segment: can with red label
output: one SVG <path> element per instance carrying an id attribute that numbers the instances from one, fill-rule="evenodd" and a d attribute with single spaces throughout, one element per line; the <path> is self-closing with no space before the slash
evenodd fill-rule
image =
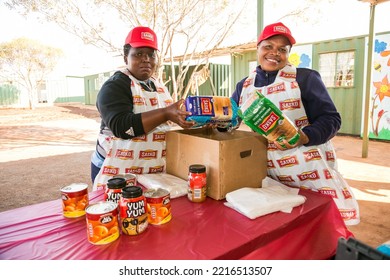
<path id="1" fill-rule="evenodd" d="M 138 186 L 130 186 L 122 189 L 122 196 L 119 203 L 120 216 L 122 232 L 127 235 L 137 235 L 145 231 L 148 225 L 147 212 L 147 203 L 145 197 L 144 197 L 142 188 Z"/>
<path id="2" fill-rule="evenodd" d="M 107 201 L 102 201 L 97 203 L 89 205 L 86 209 L 87 235 L 89 242 L 96 245 L 102 245 L 110 243 L 116 240 L 120 235 L 118 220 L 118 207 L 115 202 Z"/>
<path id="3" fill-rule="evenodd" d="M 207 193 L 207 185 L 206 168 L 204 165 L 198 164 L 194 164 L 189 166 L 188 183 L 188 199 L 193 202 L 201 202 L 205 201 Z"/>
<path id="4" fill-rule="evenodd" d="M 89 205 L 88 190 L 88 185 L 84 183 L 73 183 L 60 189 L 61 193 L 62 202 L 63 210 L 63 215 L 68 218 L 75 218 L 80 217 L 85 215 L 85 208 Z"/>
<path id="5" fill-rule="evenodd" d="M 110 201 L 114 202 L 118 205 L 121 196 L 122 190 L 126 186 L 126 182 L 125 178 L 117 177 L 116 178 L 112 178 L 108 180 L 105 191 L 104 196 L 104 200 L 106 201 Z"/>
<path id="6" fill-rule="evenodd" d="M 171 211 L 170 196 L 170 192 L 161 188 L 157 189 L 149 189 L 144 192 L 144 196 L 145 196 L 147 203 L 148 220 L 149 224 L 158 225 L 166 223 L 170 221 L 172 217 Z"/>

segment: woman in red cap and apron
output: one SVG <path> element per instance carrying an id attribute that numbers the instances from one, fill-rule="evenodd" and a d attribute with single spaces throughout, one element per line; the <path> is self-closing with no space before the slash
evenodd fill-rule
<path id="1" fill-rule="evenodd" d="M 291 146 L 285 139 L 284 145 L 280 145 L 277 141 L 268 143 L 268 176 L 288 186 L 310 189 L 331 196 L 337 205 L 346 224 L 359 224 L 359 207 L 348 184 L 337 171 L 336 156 L 330 140 L 335 136 L 341 125 L 341 118 L 318 72 L 314 70 L 305 68 L 297 68 L 287 61 L 292 47 L 296 42 L 289 28 L 279 22 L 266 26 L 258 38 L 257 51 L 258 66 L 245 78 L 238 83 L 232 97 L 240 105 L 245 103 L 258 89 L 281 110 L 295 125 L 299 130 L 300 136 L 298 142 Z"/>
<path id="2" fill-rule="evenodd" d="M 180 108 L 184 100 L 174 103 L 169 92 L 162 82 L 153 77 L 155 73 L 158 59 L 157 54 L 158 48 L 157 37 L 154 31 L 147 27 L 139 26 L 132 29 L 126 38 L 124 48 L 124 59 L 126 66 L 123 70 L 117 71 L 104 83 L 97 96 L 96 105 L 102 119 L 96 147 L 91 159 L 91 176 L 93 183 L 93 190 L 104 189 L 107 182 L 112 176 L 123 173 L 157 173 L 165 171 L 165 132 L 171 128 L 171 121 L 183 128 L 190 128 L 195 123 L 184 120 L 189 113 Z"/>

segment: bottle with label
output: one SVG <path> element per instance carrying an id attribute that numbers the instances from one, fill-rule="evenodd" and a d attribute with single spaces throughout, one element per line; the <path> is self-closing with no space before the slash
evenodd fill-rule
<path id="1" fill-rule="evenodd" d="M 122 189 L 122 196 L 119 203 L 120 214 L 122 233 L 128 235 L 137 235 L 145 231 L 148 225 L 147 204 L 145 197 L 144 197 L 142 188 L 138 186 L 130 186 Z"/>
<path id="2" fill-rule="evenodd" d="M 105 191 L 104 196 L 104 200 L 106 201 L 110 201 L 115 202 L 118 206 L 119 201 L 121 197 L 122 189 L 127 186 L 126 185 L 126 180 L 125 178 L 115 177 L 117 178 L 112 178 L 108 180 Z"/>
<path id="3" fill-rule="evenodd" d="M 189 166 L 188 185 L 188 199 L 193 202 L 201 202 L 205 201 L 207 193 L 207 184 L 206 168 L 204 165 L 198 164 L 194 164 Z"/>

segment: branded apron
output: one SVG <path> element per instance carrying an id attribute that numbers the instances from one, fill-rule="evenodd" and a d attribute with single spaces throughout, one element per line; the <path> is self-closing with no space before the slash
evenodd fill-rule
<path id="1" fill-rule="evenodd" d="M 106 156 L 101 168 L 94 181 L 93 190 L 104 189 L 108 180 L 117 175 L 127 173 L 139 174 L 150 173 L 158 173 L 165 172 L 166 140 L 165 141 L 166 132 L 171 128 L 167 122 L 158 126 L 153 130 L 147 134 L 129 139 L 122 139 L 114 136 L 110 130 L 106 129 L 99 135 L 98 139 L 100 146 L 104 149 Z M 133 114 L 141 113 L 171 105 L 173 101 L 167 89 L 155 79 L 151 78 L 156 87 L 156 91 L 149 92 L 143 89 L 137 79 L 128 74 L 131 80 L 131 89 L 133 101 Z"/>
<path id="2" fill-rule="evenodd" d="M 337 169 L 336 155 L 331 140 L 321 145 L 309 146 L 301 146 L 286 150 L 278 150 L 273 143 L 269 143 L 267 155 L 268 157 L 268 176 L 288 186 L 312 190 L 332 197 L 338 208 L 342 217 L 347 225 L 351 225 L 358 224 L 360 221 L 358 204 L 349 186 Z M 301 98 L 301 92 L 296 79 L 296 68 L 288 63 L 284 68 L 279 71 L 275 80 L 272 84 L 262 87 L 261 90 L 265 97 L 270 100 L 279 107 L 286 116 L 299 128 L 309 125 L 308 120 Z M 257 89 L 254 84 L 256 73 L 254 70 L 248 77 L 244 83 L 239 105 L 243 104 L 251 95 L 255 94 L 255 90 Z"/>

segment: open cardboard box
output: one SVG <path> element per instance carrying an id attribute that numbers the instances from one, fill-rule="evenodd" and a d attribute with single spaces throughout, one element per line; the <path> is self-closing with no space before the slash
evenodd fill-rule
<path id="1" fill-rule="evenodd" d="M 189 165 L 194 164 L 202 164 L 206 166 L 207 180 L 207 195 L 212 198 L 218 200 L 224 199 L 227 193 L 243 187 L 251 187 L 256 188 L 261 187 L 261 183 L 267 174 L 267 143 L 265 138 L 254 132 L 238 130 L 230 132 L 219 132 L 215 129 L 207 128 L 201 128 L 197 129 L 183 130 L 180 129 L 167 132 L 166 139 L 167 146 L 166 163 L 166 173 L 188 180 Z"/>

